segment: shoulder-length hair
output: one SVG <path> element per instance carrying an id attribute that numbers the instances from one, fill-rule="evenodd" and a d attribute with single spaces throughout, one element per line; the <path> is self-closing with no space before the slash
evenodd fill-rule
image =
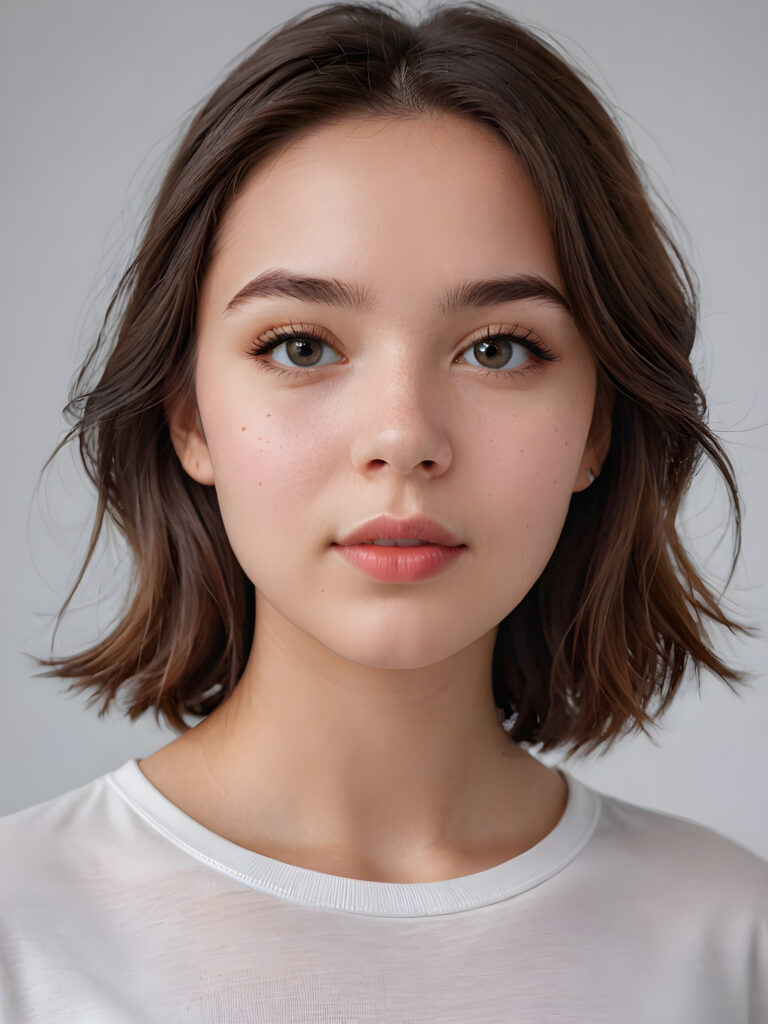
<path id="1" fill-rule="evenodd" d="M 612 398 L 610 451 L 595 483 L 573 497 L 559 543 L 536 584 L 499 625 L 493 659 L 493 695 L 500 712 L 514 716 L 510 739 L 542 748 L 610 745 L 621 732 L 647 728 L 670 704 L 689 662 L 731 683 L 743 678 L 717 656 L 704 628 L 713 622 L 738 630 L 685 551 L 675 525 L 680 503 L 702 456 L 709 457 L 725 482 L 734 514 L 736 563 L 742 538 L 739 497 L 730 461 L 706 423 L 706 401 L 688 360 L 697 330 L 698 301 L 691 271 L 648 199 L 634 155 L 585 75 L 570 66 L 552 46 L 496 7 L 472 2 L 429 9 L 415 25 L 388 3 L 339 3 L 314 6 L 257 42 L 194 114 L 151 206 L 138 250 L 111 299 L 99 335 L 73 383 L 63 415 L 73 424 L 44 466 L 74 437 L 99 498 L 90 543 L 78 577 L 57 618 L 58 626 L 93 553 L 106 514 L 123 534 L 134 559 L 134 587 L 113 630 L 92 647 L 70 657 L 34 660 L 53 669 L 40 675 L 75 678 L 69 688 L 91 690 L 88 704 L 102 697 L 101 716 L 121 689 L 132 721 L 151 708 L 180 733 L 190 728 L 183 715 L 206 716 L 233 691 L 248 658 L 257 613 L 254 590 L 228 544 L 214 488 L 198 484 L 185 473 L 170 441 L 166 411 L 193 399 L 197 298 L 222 215 L 249 171 L 304 132 L 355 115 L 415 118 L 433 112 L 455 113 L 493 130 L 521 160 L 540 193 L 576 325 L 598 364 L 598 404 Z M 94 387 L 84 384 L 102 352 L 106 358 Z"/>

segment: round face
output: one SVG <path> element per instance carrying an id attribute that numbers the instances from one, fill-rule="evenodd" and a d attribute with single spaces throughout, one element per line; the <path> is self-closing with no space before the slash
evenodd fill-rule
<path id="1" fill-rule="evenodd" d="M 495 634 L 499 622 L 520 602 L 542 572 L 559 538 L 573 492 L 587 487 L 594 463 L 590 437 L 596 389 L 596 364 L 569 315 L 563 284 L 537 190 L 510 149 L 488 129 L 454 115 L 411 119 L 353 119 L 306 134 L 252 172 L 225 213 L 200 294 L 196 389 L 201 429 L 171 424 L 175 447 L 190 476 L 215 486 L 228 538 L 239 563 L 256 588 L 257 625 L 314 641 L 347 660 L 381 668 L 414 668 L 435 663 Z M 429 517 L 447 529 L 463 547 L 427 570 L 418 567 L 444 549 L 403 556 L 417 567 L 394 580 L 388 571 L 401 556 L 369 547 L 357 561 L 339 545 L 354 528 L 380 514 Z"/>

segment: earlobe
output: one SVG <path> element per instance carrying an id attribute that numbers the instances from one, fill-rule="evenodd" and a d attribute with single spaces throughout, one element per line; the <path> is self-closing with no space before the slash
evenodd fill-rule
<path id="1" fill-rule="evenodd" d="M 586 489 L 593 483 L 599 474 L 600 464 L 595 452 L 594 446 L 590 443 L 586 446 L 577 478 L 573 488 L 574 493 L 582 491 Z"/>
<path id="2" fill-rule="evenodd" d="M 573 489 L 574 493 L 584 490 L 592 484 L 599 475 L 609 450 L 612 430 L 612 417 L 615 395 L 614 388 L 600 376 L 598 380 L 598 387 L 593 418 L 589 434 L 589 439 L 585 449 L 576 482 Z"/>
<path id="3" fill-rule="evenodd" d="M 182 466 L 188 475 L 197 482 L 206 485 L 214 485 L 213 469 L 201 421 L 196 403 L 188 403 L 184 406 L 165 410 L 172 444 Z"/>

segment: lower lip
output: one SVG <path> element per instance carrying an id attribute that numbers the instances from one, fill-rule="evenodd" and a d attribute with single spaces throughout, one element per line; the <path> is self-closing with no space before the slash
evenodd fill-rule
<path id="1" fill-rule="evenodd" d="M 368 575 L 383 582 L 414 582 L 429 579 L 444 571 L 458 559 L 467 546 L 446 547 L 434 544 L 401 547 L 369 544 L 345 545 L 333 544 L 339 553 L 353 565 Z"/>

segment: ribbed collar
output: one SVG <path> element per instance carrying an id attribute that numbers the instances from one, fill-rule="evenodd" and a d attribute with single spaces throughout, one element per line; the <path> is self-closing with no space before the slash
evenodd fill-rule
<path id="1" fill-rule="evenodd" d="M 203 826 L 166 798 L 144 775 L 134 757 L 104 777 L 128 805 L 168 841 L 211 868 L 225 874 L 247 886 L 299 904 L 375 916 L 417 918 L 472 910 L 511 898 L 542 883 L 563 869 L 580 852 L 594 831 L 600 811 L 600 794 L 561 768 L 557 768 L 569 788 L 566 809 L 554 829 L 529 850 L 489 869 L 457 878 L 421 883 L 392 883 L 356 879 L 328 874 L 285 863 L 241 847 Z"/>

